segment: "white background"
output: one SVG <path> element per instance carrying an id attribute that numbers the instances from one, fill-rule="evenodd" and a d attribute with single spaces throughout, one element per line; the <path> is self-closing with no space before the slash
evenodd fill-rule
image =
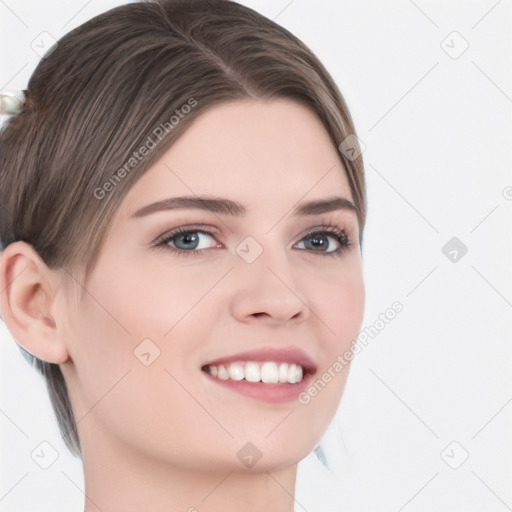
<path id="1" fill-rule="evenodd" d="M 368 186 L 369 212 L 363 251 L 367 301 L 364 327 L 370 326 L 397 300 L 404 309 L 378 333 L 355 359 L 335 425 L 329 429 L 326 445 L 340 497 L 335 499 L 326 486 L 327 478 L 313 454 L 299 466 L 296 510 L 319 511 L 512 511 L 512 269 L 512 171 L 512 38 L 512 4 L 509 0 L 448 1 L 418 0 L 368 1 L 246 0 L 242 2 L 283 25 L 309 45 L 333 75 L 346 100 L 363 144 Z M 83 511 L 83 482 L 80 463 L 68 453 L 59 435 L 42 379 L 26 364 L 1 322 L 0 465 L 0 512 Z M 39 58 L 30 45 L 45 30 L 57 38 L 93 16 L 123 2 L 100 0 L 33 1 L 1 0 L 0 5 L 0 89 L 23 89 Z M 44 440 L 58 451 L 58 460 L 45 471 L 32 460 L 29 454 Z M 469 251 L 454 263 L 441 250 L 455 236 Z"/>

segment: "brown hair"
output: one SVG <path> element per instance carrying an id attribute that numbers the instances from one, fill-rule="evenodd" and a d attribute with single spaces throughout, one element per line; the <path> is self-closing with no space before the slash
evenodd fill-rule
<path id="1" fill-rule="evenodd" d="M 228 0 L 156 0 L 117 7 L 90 20 L 61 38 L 54 49 L 39 63 L 28 84 L 24 111 L 7 122 L 0 133 L 0 238 L 4 244 L 17 240 L 28 242 L 50 268 L 80 268 L 85 282 L 95 263 L 110 221 L 123 198 L 136 181 L 156 162 L 199 115 L 217 105 L 236 100 L 290 98 L 310 107 L 322 122 L 336 147 L 355 130 L 348 109 L 333 79 L 308 47 L 287 30 L 251 9 Z M 22 353 L 44 376 L 63 439 L 73 454 L 80 456 L 80 445 L 64 378 L 58 365 L 40 360 L 22 349 Z M 361 237 L 366 217 L 366 193 L 362 158 L 348 159 L 339 152 L 356 206 Z"/>

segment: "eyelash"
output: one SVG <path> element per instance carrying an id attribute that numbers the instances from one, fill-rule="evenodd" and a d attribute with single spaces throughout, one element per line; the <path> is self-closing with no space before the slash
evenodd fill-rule
<path id="1" fill-rule="evenodd" d="M 172 247 L 167 244 L 179 235 L 186 235 L 199 233 L 206 234 L 215 239 L 215 236 L 206 226 L 198 225 L 196 226 L 183 226 L 176 228 L 169 232 L 157 238 L 152 244 L 153 247 L 166 250 L 167 249 L 178 255 L 197 255 L 204 252 L 209 249 L 197 249 L 186 251 Z M 299 241 L 300 242 L 314 235 L 326 235 L 333 238 L 338 242 L 339 246 L 336 250 L 328 252 L 316 251 L 305 249 L 298 249 L 325 256 L 329 256 L 333 257 L 340 256 L 352 245 L 351 237 L 343 230 L 337 226 L 329 223 L 318 227 L 308 231 Z"/>

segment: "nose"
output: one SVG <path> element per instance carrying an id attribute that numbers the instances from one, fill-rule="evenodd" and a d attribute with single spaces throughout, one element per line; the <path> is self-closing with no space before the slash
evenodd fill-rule
<path id="1" fill-rule="evenodd" d="M 262 254 L 252 263 L 248 263 L 242 259 L 237 261 L 235 270 L 230 274 L 234 283 L 231 296 L 230 307 L 231 314 L 240 322 L 262 322 L 270 324 L 285 324 L 290 321 L 297 322 L 304 322 L 309 316 L 310 312 L 307 301 L 301 290 L 299 281 L 291 263 L 283 252 L 277 255 L 277 251 L 264 250 Z"/>

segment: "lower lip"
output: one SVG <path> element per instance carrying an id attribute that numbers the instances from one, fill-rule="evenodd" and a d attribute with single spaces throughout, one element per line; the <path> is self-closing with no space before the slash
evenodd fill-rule
<path id="1" fill-rule="evenodd" d="M 272 384 L 260 382 L 249 382 L 244 379 L 239 381 L 229 380 L 223 380 L 213 376 L 203 371 L 203 372 L 209 379 L 217 384 L 237 393 L 254 399 L 271 403 L 283 403 L 298 400 L 299 395 L 306 390 L 313 375 L 306 372 L 301 382 L 293 384 L 286 383 L 280 384 Z"/>

